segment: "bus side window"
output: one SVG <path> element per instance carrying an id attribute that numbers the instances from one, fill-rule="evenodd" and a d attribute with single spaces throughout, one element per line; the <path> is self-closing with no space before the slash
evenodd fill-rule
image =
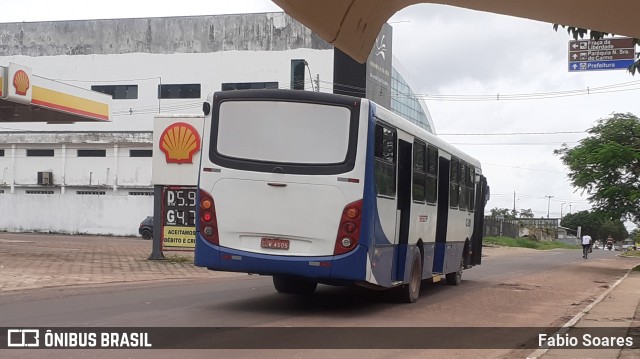
<path id="1" fill-rule="evenodd" d="M 469 187 L 468 192 L 469 197 L 468 204 L 468 210 L 470 211 L 474 211 L 475 203 L 475 168 L 469 166 L 469 175 L 467 178 L 467 182 Z"/>
<path id="2" fill-rule="evenodd" d="M 459 209 L 466 212 L 468 204 L 467 185 L 466 179 L 468 178 L 468 166 L 464 161 L 460 161 L 459 182 L 459 193 L 460 191 L 459 200 Z"/>
<path id="3" fill-rule="evenodd" d="M 439 156 L 437 147 L 429 146 L 427 148 L 427 164 L 426 195 L 426 200 L 428 203 L 435 204 L 437 201 L 437 194 L 438 190 L 437 186 L 438 168 L 438 160 Z"/>
<path id="4" fill-rule="evenodd" d="M 397 136 L 395 130 L 390 129 L 376 123 L 375 130 L 375 160 L 374 175 L 376 183 L 377 194 L 390 197 L 395 197 L 396 191 L 396 140 Z"/>
<path id="5" fill-rule="evenodd" d="M 415 140 L 413 149 L 414 153 L 413 154 L 413 201 L 421 203 L 425 203 L 425 197 L 426 191 L 425 187 L 426 183 L 426 145 L 423 143 Z"/>
<path id="6" fill-rule="evenodd" d="M 451 158 L 450 175 L 450 207 L 457 208 L 459 205 L 459 193 L 460 195 L 459 186 L 459 159 L 453 157 Z"/>

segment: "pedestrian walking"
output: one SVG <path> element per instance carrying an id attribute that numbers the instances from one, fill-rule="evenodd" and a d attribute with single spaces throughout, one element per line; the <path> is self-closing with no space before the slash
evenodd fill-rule
<path id="1" fill-rule="evenodd" d="M 584 259 L 587 259 L 589 251 L 591 245 L 592 239 L 589 235 L 585 234 L 582 238 L 583 256 Z"/>

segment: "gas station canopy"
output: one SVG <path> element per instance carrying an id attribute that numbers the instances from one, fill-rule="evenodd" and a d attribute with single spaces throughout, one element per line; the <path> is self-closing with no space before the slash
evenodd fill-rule
<path id="1" fill-rule="evenodd" d="M 583 28 L 636 38 L 640 38 L 640 26 L 638 26 L 638 14 L 640 14 L 640 1 L 618 0 L 603 1 L 597 0 L 564 1 L 552 0 L 438 0 L 432 1 L 404 0 L 272 0 L 287 13 L 360 63 L 365 62 L 383 24 L 398 11 L 408 6 L 421 3 L 441 4 L 494 13 Z M 509 31 L 514 29 L 504 29 Z"/>
<path id="2" fill-rule="evenodd" d="M 6 67 L 0 66 L 0 122 L 33 122 L 66 123 L 94 121 L 95 122 L 110 122 L 110 104 L 112 100 L 111 96 L 66 84 L 34 75 L 29 67 L 11 63 Z"/>

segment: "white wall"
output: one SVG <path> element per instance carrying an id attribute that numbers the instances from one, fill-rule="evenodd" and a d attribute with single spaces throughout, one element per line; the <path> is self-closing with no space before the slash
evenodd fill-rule
<path id="1" fill-rule="evenodd" d="M 138 99 L 128 99 L 114 100 L 111 111 L 113 123 L 77 123 L 69 125 L 36 123 L 6 123 L 2 127 L 27 130 L 54 131 L 79 131 L 142 130 L 151 131 L 153 127 L 153 116 L 160 112 L 165 113 L 202 114 L 202 103 L 209 93 L 221 90 L 221 83 L 252 82 L 278 82 L 281 88 L 290 88 L 291 66 L 291 59 L 307 59 L 312 77 L 320 76 L 321 92 L 333 92 L 329 83 L 333 83 L 333 50 L 296 49 L 283 51 L 224 51 L 212 53 L 193 53 L 159 54 L 138 53 L 99 55 L 69 55 L 33 57 L 17 55 L 0 58 L 0 65 L 7 65 L 10 61 L 31 67 L 34 74 L 88 89 L 93 85 L 138 85 Z M 157 90 L 159 83 L 166 84 L 181 84 L 196 83 L 201 84 L 201 99 L 157 99 Z M 305 70 L 306 89 L 311 90 L 309 71 Z"/>
<path id="2" fill-rule="evenodd" d="M 90 234 L 128 236 L 137 235 L 140 222 L 148 215 L 153 215 L 153 196 L 79 195 L 8 194 L 0 194 L 0 229 L 12 232 L 23 232 L 27 231 L 75 234 Z"/>
<path id="3" fill-rule="evenodd" d="M 47 124 L 43 123 L 5 123 L 2 130 L 14 129 L 23 131 L 19 141 L 0 141 L 0 148 L 5 149 L 5 156 L 0 158 L 0 206 L 0 230 L 13 231 L 42 231 L 115 235 L 135 235 L 140 221 L 153 211 L 153 196 L 129 196 L 128 191 L 151 191 L 152 157 L 129 157 L 129 149 L 152 149 L 152 144 L 133 140 L 105 142 L 101 136 L 97 141 L 87 137 L 77 141 L 58 141 L 40 140 L 28 131 L 153 131 L 153 117 L 159 112 L 178 114 L 201 114 L 202 104 L 209 93 L 221 90 L 221 83 L 254 82 L 278 82 L 280 88 L 290 88 L 291 59 L 307 59 L 313 79 L 319 74 L 322 92 L 332 92 L 328 84 L 333 81 L 333 50 L 296 49 L 279 51 L 223 51 L 211 53 L 189 53 L 159 54 L 139 53 L 96 55 L 24 56 L 20 55 L 0 57 L 0 66 L 13 62 L 32 67 L 34 74 L 88 89 L 93 85 L 138 85 L 138 99 L 114 100 L 111 110 L 112 123 Z M 201 83 L 201 99 L 157 99 L 159 83 L 166 84 Z M 26 148 L 55 148 L 55 157 L 26 157 Z M 88 158 L 77 158 L 77 148 L 86 149 L 106 149 L 106 157 Z M 38 171 L 53 171 L 54 187 L 36 186 Z M 77 195 L 76 190 L 91 191 L 104 191 L 105 195 Z M 24 194 L 26 190 L 52 190 L 55 194 Z M 305 73 L 307 91 L 312 89 L 308 69 Z M 16 157 L 13 156 L 11 146 L 16 146 Z"/>

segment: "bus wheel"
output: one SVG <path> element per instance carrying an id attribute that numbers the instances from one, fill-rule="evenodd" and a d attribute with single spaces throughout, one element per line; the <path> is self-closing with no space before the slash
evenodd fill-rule
<path id="1" fill-rule="evenodd" d="M 410 277 L 408 283 L 403 285 L 397 289 L 398 298 L 401 302 L 406 303 L 414 303 L 419 299 L 420 290 L 422 279 L 422 265 L 420 257 L 418 255 L 414 255 L 413 262 L 411 268 Z"/>
<path id="2" fill-rule="evenodd" d="M 450 285 L 457 285 L 461 284 L 462 280 L 462 273 L 464 265 L 464 259 L 461 259 L 461 261 L 460 266 L 457 272 L 451 273 L 446 274 L 446 283 Z"/>
<path id="3" fill-rule="evenodd" d="M 315 282 L 297 278 L 282 276 L 273 276 L 273 283 L 275 288 L 277 292 L 282 293 L 288 294 L 307 295 L 313 294 L 317 286 L 317 282 Z"/>

